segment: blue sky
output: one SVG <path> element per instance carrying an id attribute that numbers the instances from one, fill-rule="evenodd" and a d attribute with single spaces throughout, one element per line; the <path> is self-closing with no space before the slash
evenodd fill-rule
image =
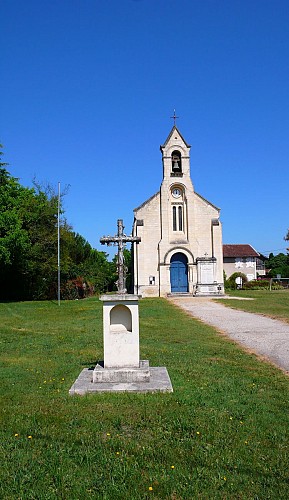
<path id="1" fill-rule="evenodd" d="M 289 121 L 289 6 L 288 0 L 41 0 L 0 0 L 1 31 L 1 125 L 0 140 L 4 146 L 5 159 L 10 165 L 8 170 L 26 186 L 31 186 L 34 176 L 39 182 L 70 187 L 64 199 L 66 218 L 76 232 L 84 236 L 95 249 L 106 250 L 99 243 L 100 236 L 116 233 L 116 218 L 123 218 L 127 234 L 131 231 L 134 209 L 158 190 L 162 179 L 162 166 L 159 146 L 165 142 L 173 124 L 172 116 L 174 108 L 179 118 L 176 125 L 191 147 L 191 175 L 196 191 L 221 209 L 224 243 L 249 243 L 262 253 L 285 251 L 287 245 L 283 239 L 289 225 L 288 197 Z"/>

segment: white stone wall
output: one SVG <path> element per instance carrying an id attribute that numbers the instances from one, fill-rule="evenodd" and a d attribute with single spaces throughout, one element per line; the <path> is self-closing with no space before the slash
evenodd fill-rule
<path id="1" fill-rule="evenodd" d="M 134 245 L 134 275 L 135 287 L 134 292 L 143 296 L 165 296 L 171 292 L 170 273 L 170 259 L 175 252 L 182 252 L 188 258 L 188 277 L 189 293 L 194 293 L 197 282 L 196 258 L 208 256 L 217 258 L 214 270 L 216 283 L 223 283 L 222 227 L 220 222 L 212 226 L 212 220 L 219 220 L 219 209 L 203 198 L 195 192 L 190 176 L 190 149 L 176 128 L 173 128 L 166 142 L 161 148 L 163 156 L 163 179 L 159 193 L 154 196 L 135 210 L 135 218 L 133 234 L 141 237 L 141 243 Z M 172 153 L 176 150 L 181 153 L 182 161 L 182 173 L 177 175 L 172 170 Z M 182 208 L 182 230 L 176 229 L 173 224 L 173 206 Z M 173 188 L 179 189 L 181 195 L 174 197 Z M 137 221 L 142 221 L 143 225 L 138 225 Z M 154 284 L 149 283 L 154 277 Z"/>
<path id="2" fill-rule="evenodd" d="M 235 258 L 224 258 L 224 262 L 223 266 L 227 277 L 227 279 L 234 273 L 238 272 L 242 273 L 246 275 L 249 281 L 257 279 L 256 260 L 253 256 L 250 263 L 246 258 Z"/>
<path id="3" fill-rule="evenodd" d="M 134 223 L 133 234 L 141 237 L 141 243 L 134 245 L 134 271 L 135 293 L 145 296 L 158 296 L 159 285 L 158 258 L 158 244 L 160 240 L 160 196 L 157 192 L 145 205 L 140 207 L 135 213 L 135 219 Z M 150 284 L 150 277 L 154 278 L 154 284 Z M 137 225 L 137 220 L 142 221 L 142 225 Z"/>

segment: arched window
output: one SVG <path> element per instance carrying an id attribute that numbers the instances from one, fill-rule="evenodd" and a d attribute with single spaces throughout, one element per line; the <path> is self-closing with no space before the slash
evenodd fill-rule
<path id="1" fill-rule="evenodd" d="M 176 210 L 176 206 L 173 206 L 173 231 L 177 231 L 177 219 Z"/>
<path id="2" fill-rule="evenodd" d="M 182 174 L 182 167 L 181 154 L 179 151 L 175 150 L 172 154 L 171 156 L 172 160 L 172 174 L 177 176 Z"/>
<path id="3" fill-rule="evenodd" d="M 178 209 L 178 221 L 179 231 L 182 231 L 183 229 L 183 219 L 182 206 L 179 206 Z"/>
<path id="4" fill-rule="evenodd" d="M 172 209 L 173 223 L 173 231 L 183 231 L 183 206 L 181 205 L 173 205 Z"/>

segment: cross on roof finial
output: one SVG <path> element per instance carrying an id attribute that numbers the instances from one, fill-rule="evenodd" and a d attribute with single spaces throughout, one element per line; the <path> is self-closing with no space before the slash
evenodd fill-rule
<path id="1" fill-rule="evenodd" d="M 176 119 L 180 117 L 176 116 L 176 112 L 174 108 L 174 112 L 173 116 L 169 117 L 173 119 L 174 119 L 174 125 L 176 125 Z"/>

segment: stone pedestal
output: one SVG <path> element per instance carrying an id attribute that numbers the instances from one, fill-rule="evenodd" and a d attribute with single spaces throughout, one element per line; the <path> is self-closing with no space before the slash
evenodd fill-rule
<path id="1" fill-rule="evenodd" d="M 100 299 L 103 303 L 103 330 L 104 358 L 103 363 L 97 364 L 93 370 L 84 369 L 69 391 L 70 395 L 97 392 L 116 392 L 121 391 L 144 392 L 172 392 L 173 390 L 168 373 L 165 367 L 158 367 L 150 368 L 148 360 L 140 360 L 139 339 L 139 320 L 138 301 L 141 296 L 126 294 L 118 294 L 114 295 L 103 295 Z"/>
<path id="2" fill-rule="evenodd" d="M 104 352 L 104 368 L 125 368 L 130 367 L 139 368 L 139 320 L 138 301 L 140 297 L 136 295 L 125 294 L 123 295 L 104 295 L 99 298 L 103 303 L 103 330 Z"/>
<path id="3" fill-rule="evenodd" d="M 212 257 L 203 257 L 196 259 L 197 267 L 197 284 L 195 290 L 195 295 L 200 296 L 204 296 L 221 295 L 224 293 L 223 284 L 217 283 L 215 278 L 216 274 L 216 258 Z"/>
<path id="4" fill-rule="evenodd" d="M 93 372 L 93 383 L 142 382 L 149 382 L 150 378 L 149 361 L 140 361 L 139 344 L 139 320 L 138 301 L 141 296 L 126 294 L 119 294 L 117 295 L 104 295 L 99 298 L 103 303 L 103 332 L 104 354 L 104 366 L 97 365 Z"/>
<path id="5" fill-rule="evenodd" d="M 117 295 L 103 295 L 99 298 L 103 303 L 103 342 L 104 358 L 103 367 L 97 364 L 93 371 L 93 375 L 92 379 L 93 383 L 142 382 L 149 382 L 150 378 L 149 361 L 140 361 L 139 356 L 139 318 L 138 307 L 139 295 L 121 294 Z"/>

